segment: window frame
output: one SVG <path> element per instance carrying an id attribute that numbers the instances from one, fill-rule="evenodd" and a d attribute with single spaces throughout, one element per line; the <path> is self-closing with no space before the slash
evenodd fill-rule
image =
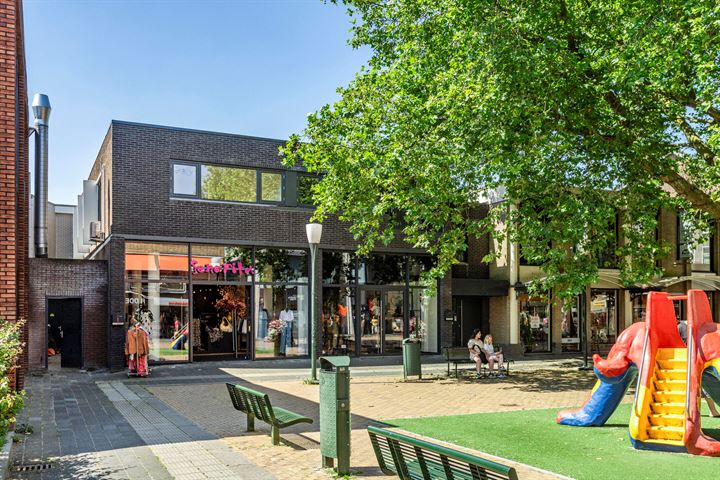
<path id="1" fill-rule="evenodd" d="M 309 204 L 301 202 L 300 193 L 300 188 L 301 178 L 305 177 L 313 178 L 318 182 L 320 181 L 320 177 L 311 173 L 303 172 L 298 172 L 297 177 L 297 186 L 296 190 L 297 200 L 297 205 L 301 207 L 308 207 L 313 208 L 316 206 L 313 204 Z"/>
<path id="2" fill-rule="evenodd" d="M 259 193 L 259 184 L 258 167 L 252 167 L 236 165 L 228 165 L 220 163 L 200 163 L 200 173 L 198 176 L 199 189 L 197 198 L 204 201 L 224 202 L 228 202 L 240 204 L 260 204 L 258 195 Z M 238 169 L 250 171 L 254 171 L 255 175 L 255 200 L 253 201 L 226 199 L 207 198 L 203 196 L 202 185 L 203 172 L 202 171 L 203 167 L 212 167 L 232 169 Z"/>
<path id="3" fill-rule="evenodd" d="M 257 203 L 275 205 L 280 205 L 285 203 L 285 185 L 286 179 L 285 172 L 281 170 L 277 170 L 262 168 L 256 168 L 257 175 L 257 179 L 256 183 L 257 187 Z M 265 174 L 276 174 L 280 175 L 280 201 L 268 200 L 263 200 L 262 195 L 262 175 Z"/>
<path id="4" fill-rule="evenodd" d="M 194 162 L 179 160 L 171 160 L 171 195 L 175 197 L 192 198 L 200 198 L 200 174 L 199 169 L 201 168 L 202 164 Z M 175 165 L 195 167 L 195 194 L 179 193 L 175 191 Z"/>

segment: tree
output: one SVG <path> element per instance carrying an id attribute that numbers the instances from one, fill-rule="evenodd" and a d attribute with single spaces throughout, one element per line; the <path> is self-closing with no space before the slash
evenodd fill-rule
<path id="1" fill-rule="evenodd" d="M 541 0 L 521 3 L 515 0 L 403 0 L 383 1 L 345 0 L 354 22 L 351 46 L 372 48 L 372 58 L 349 85 L 338 90 L 341 99 L 309 115 L 306 130 L 290 139 L 283 152 L 289 165 L 300 161 L 323 178 L 314 189 L 318 220 L 335 213 L 349 222 L 363 252 L 401 233 L 409 242 L 436 255 L 435 278 L 446 272 L 466 245 L 466 236 L 489 232 L 499 238 L 506 234 L 522 245 L 523 255 L 541 265 L 547 276 L 542 283 L 566 297 L 577 293 L 597 277 L 598 258 L 613 248 L 626 284 L 645 282 L 660 273 L 655 262 L 670 250 L 655 237 L 659 208 L 679 209 L 699 227 L 720 216 L 720 34 L 720 7 L 715 0 L 634 0 Z M 486 220 L 473 220 L 466 213 L 472 206 L 498 192 L 517 209 L 494 208 Z M 613 225 L 619 217 L 623 242 L 615 247 Z"/>

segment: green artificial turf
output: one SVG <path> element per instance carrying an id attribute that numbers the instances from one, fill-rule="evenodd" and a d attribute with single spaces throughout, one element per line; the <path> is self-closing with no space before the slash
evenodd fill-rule
<path id="1" fill-rule="evenodd" d="M 704 479 L 717 478 L 720 473 L 720 459 L 673 453 L 634 450 L 629 440 L 628 427 L 631 405 L 625 404 L 620 406 L 604 427 L 572 427 L 555 424 L 556 409 L 530 410 L 496 413 L 390 420 L 386 422 L 409 431 L 491 454 L 579 479 L 622 479 L 633 480 L 667 478 L 683 478 Z M 720 440 L 720 419 L 708 417 L 705 410 L 702 422 L 705 433 Z"/>

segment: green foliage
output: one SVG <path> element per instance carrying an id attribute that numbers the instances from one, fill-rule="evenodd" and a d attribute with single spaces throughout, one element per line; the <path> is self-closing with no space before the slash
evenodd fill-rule
<path id="1" fill-rule="evenodd" d="M 254 169 L 233 168 L 227 167 L 204 165 L 202 168 L 201 193 L 203 198 L 219 200 L 239 201 L 248 202 L 255 202 L 257 198 L 257 175 Z"/>
<path id="2" fill-rule="evenodd" d="M 553 288 L 563 298 L 577 293 L 598 276 L 598 264 L 609 258 L 619 263 L 625 283 L 643 283 L 660 274 L 655 264 L 670 248 L 655 238 L 659 208 L 684 209 L 690 218 L 720 218 L 720 63 L 720 7 L 715 0 L 625 1 L 546 0 L 536 1 L 404 0 L 386 1 L 344 0 L 354 21 L 352 46 L 371 48 L 373 57 L 348 86 L 339 89 L 340 99 L 310 115 L 304 133 L 292 137 L 283 151 L 288 165 L 301 161 L 311 171 L 320 173 L 322 180 L 313 190 L 317 207 L 315 219 L 338 213 L 359 241 L 361 254 L 398 236 L 438 257 L 431 275 L 437 278 L 451 267 L 469 235 L 493 234 L 499 241 L 509 237 L 523 246 L 523 253 L 541 266 L 546 275 L 540 286 Z M 482 199 L 499 196 L 508 201 L 483 220 L 474 220 L 466 213 Z M 613 226 L 619 216 L 619 244 Z"/>
<path id="3" fill-rule="evenodd" d="M 22 322 L 6 322 L 0 318 L 0 436 L 4 436 L 8 428 L 15 420 L 15 415 L 19 412 L 23 405 L 23 393 L 18 393 L 10 389 L 10 382 L 9 377 L 11 373 L 16 365 L 17 360 L 22 352 L 23 345 L 21 341 L 21 334 Z"/>

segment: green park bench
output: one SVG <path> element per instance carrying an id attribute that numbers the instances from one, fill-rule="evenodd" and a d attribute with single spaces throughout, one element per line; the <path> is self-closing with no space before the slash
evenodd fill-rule
<path id="1" fill-rule="evenodd" d="M 369 425 L 368 431 L 379 466 L 385 475 L 396 475 L 402 480 L 503 480 L 517 480 L 517 474 L 514 468 L 472 455 L 395 432 Z"/>
<path id="2" fill-rule="evenodd" d="M 226 383 L 228 391 L 235 409 L 247 414 L 247 432 L 255 431 L 254 421 L 256 417 L 271 426 L 273 445 L 279 445 L 280 441 L 279 430 L 299 423 L 313 423 L 312 419 L 285 409 L 272 406 L 268 395 L 246 387 L 236 384 Z"/>
<path id="3" fill-rule="evenodd" d="M 450 376 L 450 368 L 451 364 L 454 364 L 455 372 L 455 377 L 458 378 L 458 364 L 475 364 L 475 362 L 470 359 L 467 347 L 445 347 L 443 352 L 444 358 L 447 363 L 447 368 L 448 376 Z M 515 362 L 511 359 L 505 353 L 503 366 L 505 369 L 505 374 L 510 377 L 510 364 Z M 481 351 L 482 361 L 482 372 L 484 376 L 488 374 L 487 367 L 488 363 L 483 353 Z"/>

